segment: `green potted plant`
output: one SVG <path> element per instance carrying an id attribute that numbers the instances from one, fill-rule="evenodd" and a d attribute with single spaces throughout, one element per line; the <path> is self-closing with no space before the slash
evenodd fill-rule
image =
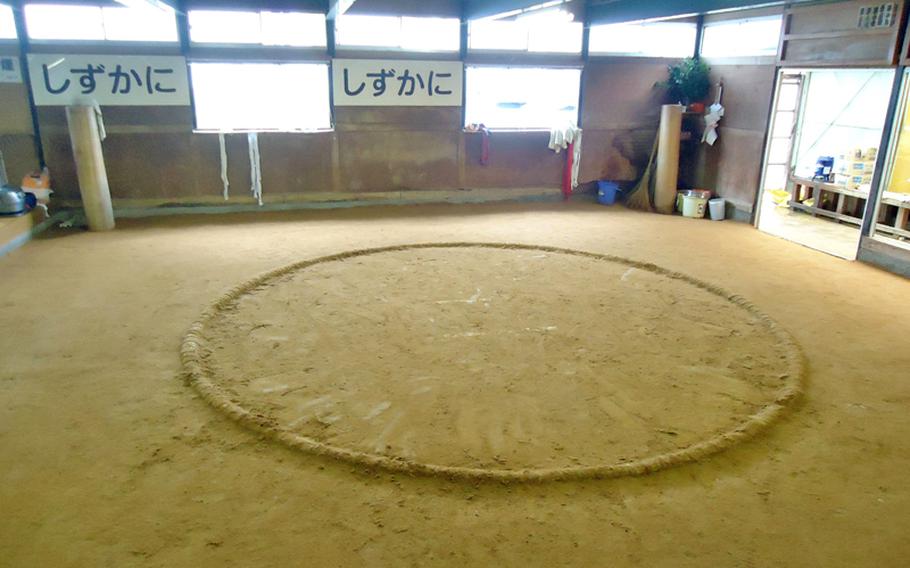
<path id="1" fill-rule="evenodd" d="M 671 98 L 695 111 L 704 112 L 704 101 L 710 92 L 710 67 L 698 58 L 686 58 L 682 62 L 668 66 L 668 80 L 662 84 L 666 87 Z"/>

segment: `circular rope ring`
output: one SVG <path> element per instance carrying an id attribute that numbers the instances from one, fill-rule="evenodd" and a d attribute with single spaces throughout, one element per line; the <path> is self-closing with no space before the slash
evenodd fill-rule
<path id="1" fill-rule="evenodd" d="M 402 245 L 349 251 L 298 262 L 270 271 L 229 290 L 206 309 L 185 335 L 181 347 L 181 359 L 186 378 L 205 400 L 245 427 L 286 445 L 309 453 L 331 457 L 353 464 L 398 472 L 474 480 L 493 480 L 503 482 L 543 481 L 636 476 L 695 461 L 720 452 L 755 436 L 764 430 L 786 410 L 801 394 L 806 370 L 802 353 L 792 336 L 769 317 L 744 298 L 687 275 L 654 265 L 616 256 L 545 246 L 518 244 L 457 242 Z M 296 433 L 281 427 L 268 417 L 245 409 L 214 381 L 207 360 L 211 354 L 204 335 L 206 327 L 221 312 L 234 306 L 240 297 L 286 275 L 318 264 L 385 252 L 428 248 L 489 248 L 525 250 L 567 254 L 617 263 L 688 283 L 733 303 L 760 320 L 782 345 L 786 368 L 782 384 L 772 400 L 735 427 L 704 440 L 673 451 L 632 461 L 590 466 L 565 467 L 544 469 L 490 469 L 437 465 L 357 451 L 335 446 Z"/>

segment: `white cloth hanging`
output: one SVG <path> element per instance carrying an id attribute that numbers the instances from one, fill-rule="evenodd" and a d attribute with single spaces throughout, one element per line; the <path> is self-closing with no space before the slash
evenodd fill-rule
<path id="1" fill-rule="evenodd" d="M 701 141 L 710 145 L 714 144 L 718 138 L 717 129 L 719 122 L 724 115 L 725 109 L 720 103 L 714 103 L 708 108 L 709 112 L 704 116 L 705 128 Z"/>
<path id="2" fill-rule="evenodd" d="M 581 155 L 582 134 L 582 130 L 573 124 L 568 122 L 560 127 L 555 127 L 550 130 L 550 135 L 548 148 L 558 153 L 572 145 L 571 184 L 572 190 L 578 186 L 578 178 Z"/>
<path id="3" fill-rule="evenodd" d="M 567 148 L 575 139 L 580 134 L 581 129 L 571 123 L 568 122 L 561 126 L 551 128 L 548 147 L 558 153 L 562 150 Z"/>
<path id="4" fill-rule="evenodd" d="M 261 171 L 260 156 L 257 133 L 252 132 L 248 134 L 248 141 L 250 161 L 251 177 L 251 193 L 257 200 L 258 205 L 263 206 L 262 195 Z"/>
<path id="5" fill-rule="evenodd" d="M 724 89 L 723 83 L 719 83 L 715 97 L 714 103 L 708 109 L 708 113 L 704 115 L 705 129 L 701 141 L 713 146 L 718 138 L 717 128 L 719 123 L 725 112 L 725 110 L 721 103 Z"/>
<path id="6" fill-rule="evenodd" d="M 225 136 L 224 133 L 219 133 L 219 141 L 221 164 L 221 178 L 223 185 L 223 197 L 226 202 L 229 198 L 229 191 L 228 168 L 226 146 Z"/>
<path id="7" fill-rule="evenodd" d="M 577 129 L 574 135 L 574 138 L 572 142 L 573 146 L 573 157 L 571 181 L 573 190 L 578 187 L 578 179 L 580 166 L 582 143 L 582 129 Z"/>

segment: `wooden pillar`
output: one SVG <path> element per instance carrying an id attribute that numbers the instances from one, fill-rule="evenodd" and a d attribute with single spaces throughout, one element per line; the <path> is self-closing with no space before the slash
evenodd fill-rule
<path id="1" fill-rule="evenodd" d="M 663 105 L 661 111 L 658 147 L 656 161 L 654 200 L 654 207 L 658 213 L 667 214 L 672 214 L 676 200 L 679 168 L 680 144 L 683 107 L 679 105 Z"/>
<path id="2" fill-rule="evenodd" d="M 107 175 L 103 155 L 99 130 L 95 110 L 92 106 L 68 106 L 66 112 L 71 142 L 75 159 L 80 192 L 86 217 L 90 230 L 97 231 L 113 230 L 115 224 Z"/>

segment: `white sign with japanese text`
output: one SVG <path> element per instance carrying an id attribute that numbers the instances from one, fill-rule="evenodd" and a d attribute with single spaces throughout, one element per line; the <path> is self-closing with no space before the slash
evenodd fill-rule
<path id="1" fill-rule="evenodd" d="M 21 72 L 19 68 L 18 56 L 0 56 L 0 83 L 21 83 L 22 79 Z"/>
<path id="2" fill-rule="evenodd" d="M 340 106 L 462 106 L 463 63 L 456 61 L 371 60 L 334 59 L 332 63 L 334 105 Z"/>
<path id="3" fill-rule="evenodd" d="M 98 103 L 103 106 L 188 106 L 190 102 L 186 62 L 184 57 L 161 56 L 60 55 L 44 54 L 29 54 L 28 59 L 31 83 L 36 105 L 42 106 Z"/>

